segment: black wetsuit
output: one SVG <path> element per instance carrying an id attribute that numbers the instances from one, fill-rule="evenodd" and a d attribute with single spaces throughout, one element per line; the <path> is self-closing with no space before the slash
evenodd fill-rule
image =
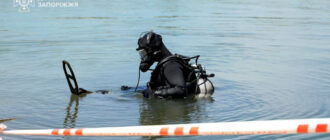
<path id="1" fill-rule="evenodd" d="M 152 72 L 150 80 L 148 86 L 148 91 L 147 89 L 149 95 L 151 91 L 153 95 L 164 98 L 182 98 L 186 97 L 195 93 L 195 89 L 196 85 L 192 83 L 196 82 L 196 77 L 195 73 L 192 73 L 192 70 L 187 67 L 187 62 L 184 60 L 178 57 L 172 55 L 160 61 L 153 72 Z"/>
<path id="2" fill-rule="evenodd" d="M 139 51 L 140 56 L 141 60 L 139 69 L 143 72 L 147 72 L 154 62 L 158 62 L 157 66 L 151 75 L 147 90 L 143 92 L 144 96 L 154 95 L 158 97 L 165 98 L 183 98 L 195 93 L 196 88 L 196 84 L 189 84 L 192 83 L 196 83 L 196 76 L 193 69 L 192 70 L 189 64 L 188 65 L 189 58 L 181 55 L 173 55 L 166 47 L 162 41 L 162 37 L 159 35 L 151 31 L 139 38 L 138 43 L 139 47 L 135 50 Z"/>

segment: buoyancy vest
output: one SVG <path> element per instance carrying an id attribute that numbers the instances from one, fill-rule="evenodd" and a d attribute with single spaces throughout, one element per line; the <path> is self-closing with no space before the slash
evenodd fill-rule
<path id="1" fill-rule="evenodd" d="M 173 62 L 177 63 L 183 67 L 184 79 L 186 83 L 186 87 L 183 87 L 187 89 L 187 94 L 190 95 L 191 95 L 195 94 L 196 86 L 197 85 L 196 74 L 193 67 L 189 64 L 189 58 L 181 55 L 176 54 L 168 57 L 167 57 L 159 62 L 152 73 L 151 72 L 151 77 L 149 82 L 149 86 L 154 90 L 165 88 L 170 88 L 176 85 L 171 85 L 167 80 L 164 75 L 164 68 L 167 66 L 165 65 L 171 64 L 168 62 Z"/>

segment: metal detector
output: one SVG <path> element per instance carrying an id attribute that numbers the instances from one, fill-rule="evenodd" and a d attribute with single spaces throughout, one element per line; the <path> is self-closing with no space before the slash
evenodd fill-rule
<path id="1" fill-rule="evenodd" d="M 78 84 L 75 77 L 74 73 L 68 61 L 64 60 L 62 62 L 63 65 L 63 69 L 68 83 L 71 93 L 78 95 L 82 94 L 80 92 L 79 94 L 79 89 Z M 68 68 L 70 73 L 68 73 L 68 69 L 67 71 Z M 72 83 L 73 80 L 73 85 Z"/>

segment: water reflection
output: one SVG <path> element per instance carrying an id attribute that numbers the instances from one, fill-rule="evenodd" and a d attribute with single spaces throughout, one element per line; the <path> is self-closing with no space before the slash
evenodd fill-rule
<path id="1" fill-rule="evenodd" d="M 140 117 L 139 121 L 140 125 L 159 125 L 164 124 L 162 125 L 169 124 L 187 123 L 202 122 L 203 120 L 207 120 L 206 106 L 213 102 L 213 99 L 201 99 L 197 100 L 193 99 L 177 100 L 171 100 L 151 99 L 147 99 L 143 98 L 141 103 L 140 106 Z M 142 137 L 143 139 L 147 139 L 151 140 L 159 138 L 160 137 Z"/>
<path id="2" fill-rule="evenodd" d="M 140 105 L 140 117 L 139 121 L 141 125 L 153 125 L 164 124 L 185 123 L 198 122 L 206 119 L 207 115 L 205 110 L 207 104 L 214 102 L 211 100 L 202 100 L 204 101 L 198 100 L 189 99 L 185 100 L 171 100 L 149 99 L 143 99 Z"/>
<path id="3" fill-rule="evenodd" d="M 70 100 L 66 109 L 66 114 L 63 124 L 64 128 L 73 128 L 75 127 L 76 119 L 78 116 L 79 102 L 80 98 L 82 98 L 86 97 L 87 94 L 83 94 L 78 96 L 79 95 L 71 94 Z M 71 109 L 73 105 L 74 105 L 73 109 Z"/>

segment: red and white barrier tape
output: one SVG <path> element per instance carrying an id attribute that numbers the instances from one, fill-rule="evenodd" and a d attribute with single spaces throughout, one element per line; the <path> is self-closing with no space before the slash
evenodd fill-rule
<path id="1" fill-rule="evenodd" d="M 330 129 L 327 127 L 330 123 L 330 119 L 303 119 L 299 120 L 280 120 L 258 121 L 227 122 L 215 123 L 205 123 L 187 124 L 165 125 L 136 126 L 122 127 L 87 128 L 61 129 L 26 130 L 11 130 L 3 131 L 2 134 L 11 135 L 35 135 L 58 136 L 185 136 L 208 135 L 253 135 L 276 134 L 294 134 L 317 133 L 330 133 Z"/>
<path id="2" fill-rule="evenodd" d="M 0 132 L 6 129 L 8 127 L 6 125 L 2 124 L 0 124 Z"/>

